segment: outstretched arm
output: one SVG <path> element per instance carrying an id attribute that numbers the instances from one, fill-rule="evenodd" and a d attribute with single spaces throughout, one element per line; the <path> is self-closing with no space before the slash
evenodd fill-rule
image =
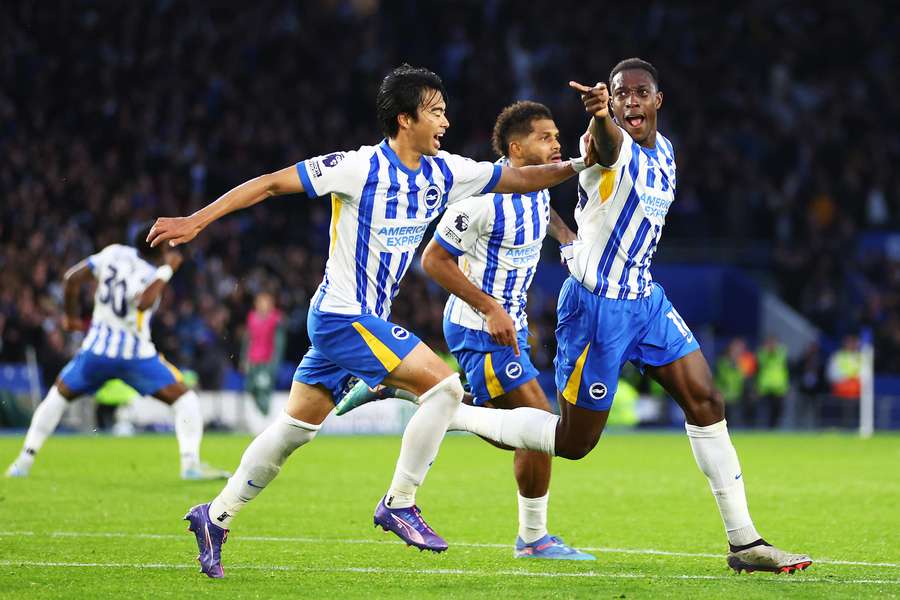
<path id="1" fill-rule="evenodd" d="M 555 186 L 567 180 L 584 168 L 584 163 L 570 160 L 559 163 L 515 168 L 511 167 L 503 167 L 501 175 L 496 185 L 492 191 L 499 193 L 530 193 Z"/>
<path id="2" fill-rule="evenodd" d="M 64 330 L 71 331 L 78 331 L 84 329 L 84 324 L 81 319 L 79 313 L 78 296 L 81 286 L 94 276 L 87 259 L 84 259 L 69 269 L 64 276 L 64 314 L 62 324 Z"/>
<path id="3" fill-rule="evenodd" d="M 513 347 L 516 356 L 520 355 L 515 324 L 510 316 L 496 300 L 470 282 L 458 266 L 457 258 L 440 245 L 436 240 L 432 239 L 424 250 L 421 261 L 423 268 L 437 283 L 484 315 L 489 335 L 498 343 Z"/>
<path id="4" fill-rule="evenodd" d="M 597 163 L 603 166 L 612 166 L 618 158 L 623 139 L 623 133 L 613 120 L 609 110 L 609 94 L 606 84 L 598 82 L 594 87 L 589 87 L 571 80 L 568 85 L 580 93 L 586 112 L 592 116 L 589 130 L 592 138 Z"/>
<path id="5" fill-rule="evenodd" d="M 571 230 L 565 222 L 554 209 L 550 206 L 550 217 L 547 230 L 548 234 L 555 239 L 562 245 L 570 243 L 577 239 L 577 234 Z"/>
<path id="6" fill-rule="evenodd" d="M 252 179 L 234 188 L 210 204 L 189 216 L 172 218 L 162 217 L 157 220 L 151 229 L 147 240 L 154 246 L 167 241 L 173 247 L 190 241 L 209 224 L 232 212 L 252 206 L 272 196 L 303 192 L 304 188 L 295 166 L 290 166 L 275 172 Z"/>

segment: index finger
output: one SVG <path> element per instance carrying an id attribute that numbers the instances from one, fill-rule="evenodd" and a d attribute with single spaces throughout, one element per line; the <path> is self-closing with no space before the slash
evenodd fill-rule
<path id="1" fill-rule="evenodd" d="M 513 340 L 513 344 L 512 344 L 514 351 L 514 353 L 517 358 L 520 357 L 520 351 L 518 343 L 517 337 L 514 333 Z"/>
<path id="2" fill-rule="evenodd" d="M 593 88 L 577 82 L 575 81 L 569 81 L 569 86 L 574 89 L 582 93 L 589 93 Z"/>

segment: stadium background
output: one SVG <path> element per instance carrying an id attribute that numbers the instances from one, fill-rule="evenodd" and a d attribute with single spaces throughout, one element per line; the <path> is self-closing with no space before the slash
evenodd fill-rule
<path id="1" fill-rule="evenodd" d="M 0 190 L 0 358 L 3 386 L 14 393 L 30 390 L 28 361 L 37 362 L 45 388 L 76 349 L 79 338 L 61 333 L 62 274 L 68 266 L 109 243 L 120 241 L 139 223 L 157 216 L 187 214 L 242 181 L 312 155 L 378 141 L 373 105 L 376 88 L 386 71 L 404 61 L 436 70 L 448 86 L 451 127 L 443 143 L 451 152 L 490 160 L 490 128 L 501 107 L 520 98 L 548 103 L 563 134 L 564 153 L 572 154 L 586 118 L 567 80 L 601 81 L 620 58 L 639 55 L 657 65 L 665 98 L 659 127 L 674 141 L 679 163 L 679 189 L 653 270 L 698 336 L 712 364 L 736 335 L 754 348 L 775 331 L 791 349 L 795 401 L 808 365 L 820 379 L 807 393 L 828 396 L 823 368 L 846 334 L 870 330 L 874 337 L 878 426 L 897 428 L 900 415 L 900 179 L 893 167 L 900 155 L 900 104 L 896 45 L 884 43 L 900 25 L 888 3 L 786 5 L 770 1 L 672 8 L 659 1 L 610 11 L 592 3 L 356 1 L 213 4 L 172 1 L 129 3 L 67 2 L 14 3 L 0 22 Z M 328 238 L 329 204 L 294 195 L 273 200 L 216 224 L 184 249 L 188 259 L 175 278 L 154 321 L 153 339 L 171 361 L 198 374 L 201 390 L 241 389 L 238 361 L 246 316 L 256 292 L 271 290 L 285 316 L 287 339 L 281 388 L 309 343 L 304 329 L 308 300 L 320 281 Z M 440 327 L 444 293 L 415 270 L 403 283 L 393 316 L 435 347 L 444 347 Z M 557 286 L 563 275 L 548 241 L 542 270 L 530 296 L 536 365 L 551 369 Z M 553 191 L 554 206 L 570 222 L 575 195 L 572 182 Z M 793 417 L 783 425 L 823 424 Z"/>

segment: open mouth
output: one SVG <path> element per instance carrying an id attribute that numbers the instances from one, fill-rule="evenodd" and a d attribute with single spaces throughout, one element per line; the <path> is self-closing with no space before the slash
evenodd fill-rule
<path id="1" fill-rule="evenodd" d="M 435 144 L 436 148 L 440 148 L 441 147 L 441 143 L 440 139 L 444 134 L 445 133 L 441 132 L 436 134 L 433 137 Z"/>
<path id="2" fill-rule="evenodd" d="M 550 162 L 557 163 L 557 162 L 561 162 L 562 158 L 560 153 L 556 153 L 550 156 Z"/>
<path id="3" fill-rule="evenodd" d="M 646 118 L 642 115 L 626 115 L 624 119 L 629 126 L 633 128 L 639 128 L 644 122 Z"/>

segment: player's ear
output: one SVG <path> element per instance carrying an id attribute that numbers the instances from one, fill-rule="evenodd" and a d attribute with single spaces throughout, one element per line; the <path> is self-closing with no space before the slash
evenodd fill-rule
<path id="1" fill-rule="evenodd" d="M 661 91 L 657 91 L 655 103 L 657 111 L 661 108 L 663 101 L 663 94 Z"/>
<path id="2" fill-rule="evenodd" d="M 510 141 L 508 148 L 508 157 L 516 156 L 517 157 L 521 155 L 522 148 L 521 144 L 517 141 Z"/>
<path id="3" fill-rule="evenodd" d="M 401 129 L 405 129 L 409 128 L 411 120 L 412 120 L 410 115 L 406 113 L 400 113 L 397 117 L 399 125 Z"/>

